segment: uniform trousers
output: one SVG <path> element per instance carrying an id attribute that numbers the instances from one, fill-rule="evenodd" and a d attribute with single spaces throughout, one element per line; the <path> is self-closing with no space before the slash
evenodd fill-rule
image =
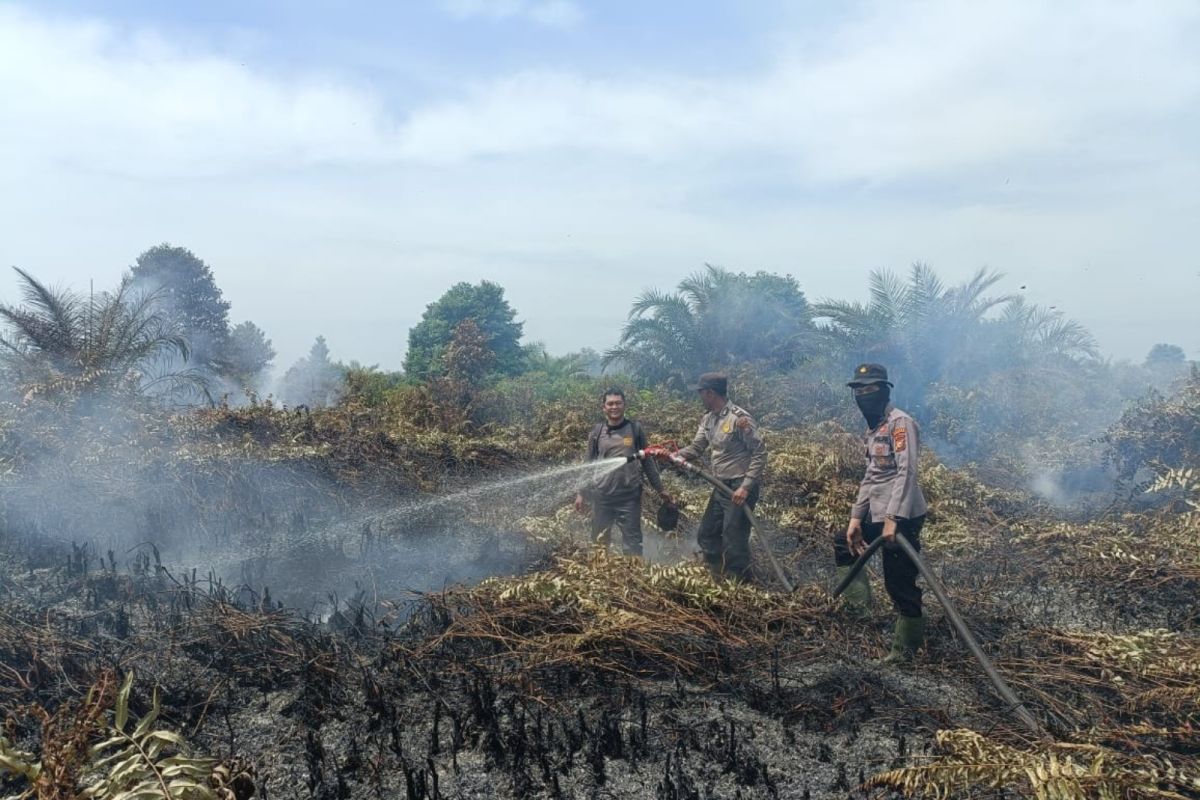
<path id="1" fill-rule="evenodd" d="M 714 489 L 700 523 L 697 539 L 706 561 L 711 568 L 745 579 L 751 578 L 751 555 L 749 541 L 751 525 L 747 514 L 721 491 Z M 753 510 L 759 496 L 759 485 L 755 484 L 748 494 L 746 506 Z M 721 481 L 734 491 L 742 484 L 742 478 Z"/>
<path id="2" fill-rule="evenodd" d="M 881 547 L 885 587 L 897 612 L 906 617 L 922 617 L 922 590 L 915 584 L 920 571 L 898 544 L 892 543 Z M 897 534 L 904 536 L 919 553 L 921 548 L 919 535 L 925 520 L 925 515 L 911 519 L 897 519 Z M 834 535 L 835 562 L 837 566 L 849 566 L 855 564 L 856 558 L 850 551 L 844 532 Z M 872 522 L 868 514 L 862 525 L 863 540 L 869 545 L 882 535 L 883 522 Z"/>
<path id="3" fill-rule="evenodd" d="M 620 530 L 622 537 L 622 550 L 625 555 L 643 555 L 643 534 L 641 526 L 641 491 L 631 497 L 613 499 L 604 497 L 594 498 L 591 531 L 594 541 L 614 525 Z"/>

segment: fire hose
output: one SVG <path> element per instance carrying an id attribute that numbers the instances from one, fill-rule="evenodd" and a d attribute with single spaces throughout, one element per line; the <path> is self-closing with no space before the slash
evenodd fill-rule
<path id="1" fill-rule="evenodd" d="M 893 539 L 916 566 L 934 593 L 951 623 L 979 663 L 1001 697 L 1018 718 L 1038 736 L 1046 736 L 1045 732 L 1038 722 L 1002 678 L 961 617 L 941 582 L 926 565 L 913 545 L 903 535 L 899 534 Z M 886 542 L 881 535 L 861 554 L 833 592 L 835 597 L 841 594 L 864 567 L 875 551 Z"/>
<path id="2" fill-rule="evenodd" d="M 687 473 L 697 475 L 709 483 L 727 498 L 732 498 L 734 491 L 723 482 L 710 474 L 697 465 L 685 459 L 672 449 L 662 445 L 652 445 L 629 458 L 643 459 L 647 457 L 658 458 L 666 461 Z M 794 591 L 794 587 L 768 545 L 756 532 L 759 527 L 756 517 L 748 505 L 743 504 L 739 506 L 745 514 L 751 526 L 750 537 L 761 544 L 776 576 L 788 592 Z"/>

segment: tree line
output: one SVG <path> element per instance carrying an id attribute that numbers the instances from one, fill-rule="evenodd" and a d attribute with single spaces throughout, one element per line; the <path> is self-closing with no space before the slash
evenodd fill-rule
<path id="1" fill-rule="evenodd" d="M 446 424 L 470 424 L 482 391 L 494 394 L 517 381 L 540 383 L 541 398 L 606 373 L 641 386 L 681 389 L 700 372 L 723 368 L 759 381 L 763 412 L 786 424 L 821 421 L 845 412 L 843 377 L 853 364 L 870 361 L 886 364 L 897 384 L 897 396 L 947 450 L 967 456 L 996 432 L 1021 431 L 1024 438 L 1045 433 L 1080 435 L 1099 418 L 1113 420 L 1130 400 L 1186 371 L 1186 355 L 1177 345 L 1157 344 L 1139 366 L 1103 359 L 1090 332 L 1058 310 L 1029 303 L 1020 294 L 995 292 L 1002 275 L 984 268 L 962 283 L 948 285 L 927 264 L 914 264 L 905 276 L 881 269 L 869 274 L 867 301 L 809 300 L 793 276 L 705 267 L 669 290 L 648 289 L 635 298 L 615 344 L 602 353 L 590 350 L 555 357 L 539 343 L 524 341 L 523 324 L 498 283 L 457 283 L 429 305 L 410 333 L 401 373 L 333 359 L 324 336 L 317 336 L 309 354 L 285 370 L 273 390 L 285 405 L 329 406 L 348 394 L 370 404 L 382 402 L 390 392 L 419 387 L 429 405 L 444 407 Z M 263 330 L 250 321 L 230 323 L 229 308 L 207 263 L 185 248 L 162 244 L 140 254 L 115 289 L 98 293 L 50 287 L 18 268 L 22 296 L 19 303 L 0 305 L 0 371 L 19 396 L 130 391 L 181 404 L 246 401 L 266 393 L 275 351 Z"/>

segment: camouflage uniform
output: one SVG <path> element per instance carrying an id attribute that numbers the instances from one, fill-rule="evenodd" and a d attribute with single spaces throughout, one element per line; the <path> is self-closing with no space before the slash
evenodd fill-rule
<path id="1" fill-rule="evenodd" d="M 745 504 L 753 510 L 759 496 L 762 475 L 767 459 L 766 446 L 758 434 L 754 420 L 745 410 L 729 401 L 720 411 L 705 413 L 692 444 L 678 451 L 688 461 L 699 459 L 706 451 L 710 452 L 710 473 L 731 489 L 746 488 L 749 493 Z M 746 514 L 725 495 L 714 489 L 700 524 L 698 543 L 710 568 L 742 578 L 749 578 L 751 559 L 749 543 L 750 521 Z"/>

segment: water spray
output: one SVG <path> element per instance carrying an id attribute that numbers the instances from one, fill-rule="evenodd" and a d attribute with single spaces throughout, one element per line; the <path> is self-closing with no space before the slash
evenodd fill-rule
<path id="1" fill-rule="evenodd" d="M 627 461 L 648 458 L 657 458 L 672 464 L 686 473 L 698 476 L 709 483 L 726 497 L 732 498 L 734 492 L 724 483 L 694 463 L 682 457 L 672 445 L 651 445 L 633 455 L 627 457 Z M 794 587 L 776 558 L 769 545 L 763 538 L 757 535 L 759 525 L 753 511 L 748 505 L 743 504 L 739 506 L 745 514 L 751 525 L 750 538 L 760 543 L 778 579 L 788 592 L 794 591 Z"/>

